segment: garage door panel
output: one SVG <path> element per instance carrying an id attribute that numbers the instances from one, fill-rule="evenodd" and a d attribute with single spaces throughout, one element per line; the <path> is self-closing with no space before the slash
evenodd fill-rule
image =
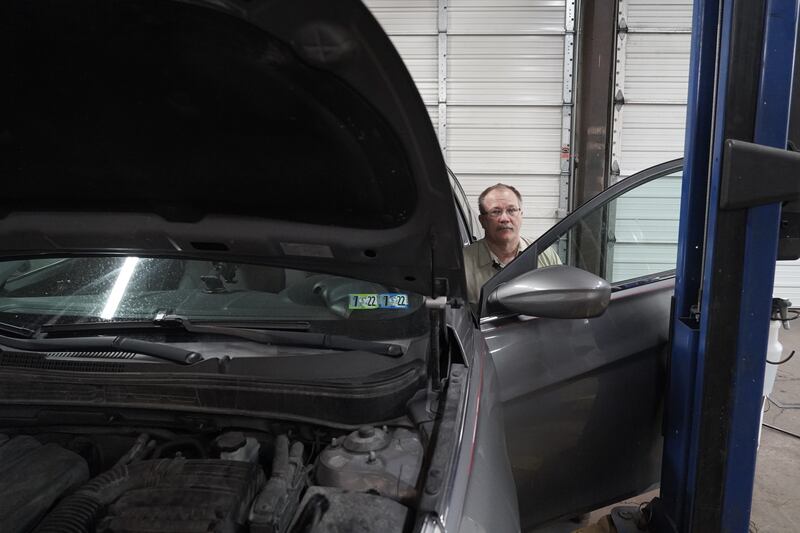
<path id="1" fill-rule="evenodd" d="M 615 236 L 618 243 L 628 243 L 633 244 L 645 242 L 651 243 L 670 244 L 677 244 L 678 227 L 679 223 L 678 218 L 674 219 L 652 219 L 648 220 L 636 219 L 617 220 L 615 227 Z"/>
<path id="2" fill-rule="evenodd" d="M 682 173 L 673 173 L 667 176 L 661 177 L 644 185 L 635 188 L 625 193 L 624 199 L 645 198 L 665 198 L 680 199 L 681 195 L 682 181 Z M 671 216 L 677 217 L 680 213 L 674 212 Z"/>
<path id="3" fill-rule="evenodd" d="M 503 151 L 471 150 L 457 150 L 448 148 L 448 162 L 453 169 L 463 169 L 473 173 L 481 173 L 492 174 L 496 173 L 511 174 L 557 174 L 560 169 L 560 152 L 553 153 L 542 151 Z"/>
<path id="4" fill-rule="evenodd" d="M 447 91 L 448 105 L 562 105 L 563 59 L 563 36 L 453 36 L 448 39 L 448 70 Z"/>
<path id="5" fill-rule="evenodd" d="M 669 265 L 666 269 L 673 268 L 674 269 L 677 256 L 677 244 L 664 243 L 660 244 L 652 243 L 643 244 L 629 243 L 617 243 L 614 247 L 613 253 L 614 253 L 615 266 L 625 264 L 654 264 Z M 662 268 L 650 272 L 658 272 L 665 269 Z"/>
<path id="6" fill-rule="evenodd" d="M 690 34 L 629 34 L 627 38 L 624 89 L 625 103 L 669 103 L 686 104 L 688 91 L 688 77 L 690 42 Z"/>
<path id="7" fill-rule="evenodd" d="M 559 153 L 561 140 L 560 108 L 516 106 L 497 107 L 483 106 L 448 106 L 448 145 L 450 150 L 507 151 L 538 153 Z M 463 168 L 463 172 L 473 172 L 472 168 Z"/>
<path id="8" fill-rule="evenodd" d="M 544 128 L 559 129 L 561 117 L 561 108 L 552 106 L 466 106 L 448 105 L 448 121 L 455 127 L 462 127 L 493 128 L 497 127 L 512 128 L 533 128 L 540 129 Z"/>
<path id="9" fill-rule="evenodd" d="M 621 198 L 617 203 L 617 208 L 616 213 L 617 219 L 668 220 L 672 220 L 677 218 L 679 214 L 680 204 L 680 198 Z"/>
<path id="10" fill-rule="evenodd" d="M 564 58 L 567 5 L 566 0 L 447 0 L 446 25 L 439 26 L 438 0 L 367 0 L 367 5 L 390 36 L 416 83 L 443 144 L 446 160 L 475 199 L 485 187 L 501 181 L 517 186 L 524 196 L 525 235 L 533 237 L 552 226 L 561 195 L 560 186 L 564 82 Z M 446 44 L 446 64 L 440 65 L 439 44 Z M 446 110 L 447 117 L 438 116 Z"/>
<path id="11" fill-rule="evenodd" d="M 775 283 L 773 294 L 775 297 L 788 298 L 792 303 L 794 307 L 800 307 L 800 261 L 779 261 L 776 266 Z"/>
<path id="12" fill-rule="evenodd" d="M 621 175 L 630 175 L 668 160 L 682 157 L 685 131 L 685 118 L 686 108 L 682 105 L 624 105 L 624 111 L 617 117 L 621 132 L 619 145 L 615 150 L 615 158 L 619 163 Z"/>
<path id="13" fill-rule="evenodd" d="M 365 4 L 380 23 L 386 33 L 390 35 L 405 34 L 437 34 L 437 18 L 438 0 L 406 0 L 402 1 L 392 0 L 364 0 Z"/>
<path id="14" fill-rule="evenodd" d="M 690 30 L 692 21 L 692 0 L 624 0 L 627 11 L 627 24 L 630 29 L 669 29 L 680 28 Z"/>
<path id="15" fill-rule="evenodd" d="M 553 216 L 541 216 L 543 217 L 529 218 L 524 218 L 521 234 L 529 240 L 533 241 L 555 225 L 559 220 Z"/>
<path id="16" fill-rule="evenodd" d="M 482 34 L 520 34 L 543 33 L 563 33 L 565 24 L 565 0 L 497 0 L 491 3 L 484 0 L 448 0 L 449 18 L 449 31 L 455 34 L 463 33 Z"/>
<path id="17" fill-rule="evenodd" d="M 558 176 L 507 175 L 499 174 L 490 174 L 470 175 L 457 173 L 458 179 L 467 195 L 476 198 L 486 188 L 497 183 L 504 183 L 513 186 L 518 189 L 523 198 L 530 198 L 540 196 L 551 198 L 557 197 L 559 191 Z M 477 209 L 477 201 L 470 204 Z"/>

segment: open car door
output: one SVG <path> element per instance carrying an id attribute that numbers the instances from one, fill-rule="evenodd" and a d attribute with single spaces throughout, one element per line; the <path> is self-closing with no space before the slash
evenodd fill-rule
<path id="1" fill-rule="evenodd" d="M 614 185 L 559 222 L 484 286 L 481 298 L 481 327 L 496 366 L 502 398 L 508 449 L 518 493 L 523 530 L 560 517 L 578 514 L 647 490 L 660 480 L 661 425 L 671 302 L 673 292 L 681 189 L 682 160 L 677 160 L 645 170 Z M 552 246 L 564 265 L 576 267 L 603 278 L 611 285 L 611 300 L 603 314 L 594 318 L 554 318 L 528 316 L 513 312 L 497 301 L 497 288 L 536 268 L 538 255 Z"/>

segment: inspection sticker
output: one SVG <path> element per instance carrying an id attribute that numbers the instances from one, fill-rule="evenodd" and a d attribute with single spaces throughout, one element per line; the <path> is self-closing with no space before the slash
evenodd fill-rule
<path id="1" fill-rule="evenodd" d="M 408 297 L 406 294 L 396 293 L 383 293 L 379 295 L 379 304 L 381 308 L 398 309 L 406 309 L 409 305 Z"/>
<path id="2" fill-rule="evenodd" d="M 349 294 L 348 308 L 351 310 L 392 309 L 405 309 L 409 307 L 409 299 L 407 294 L 397 293 L 362 293 L 358 294 Z"/>
<path id="3" fill-rule="evenodd" d="M 349 303 L 348 308 L 352 310 L 360 310 L 379 309 L 379 294 L 349 294 Z"/>

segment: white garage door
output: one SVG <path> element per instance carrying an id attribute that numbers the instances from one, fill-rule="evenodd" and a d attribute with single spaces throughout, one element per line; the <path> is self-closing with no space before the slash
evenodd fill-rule
<path id="1" fill-rule="evenodd" d="M 620 24 L 623 29 L 618 36 L 616 91 L 618 101 L 614 111 L 614 138 L 613 161 L 623 177 L 663 161 L 683 156 L 692 10 L 692 0 L 620 0 Z M 665 195 L 665 201 L 651 208 L 653 213 L 646 218 L 658 220 L 658 231 L 652 235 L 630 234 L 631 240 L 624 240 L 622 231 L 618 232 L 614 263 L 617 280 L 624 274 L 634 275 L 651 267 L 653 257 L 666 258 L 665 229 L 670 234 L 670 243 L 677 243 L 677 220 L 674 216 L 674 199 L 679 196 L 678 179 Z M 791 299 L 795 304 L 800 305 L 800 262 L 777 262 L 774 295 Z M 675 252 L 670 252 L 669 259 L 674 262 Z"/>
<path id="2" fill-rule="evenodd" d="M 477 211 L 477 195 L 486 187 L 502 181 L 518 188 L 524 197 L 524 235 L 534 238 L 550 227 L 567 208 L 570 164 L 561 154 L 570 154 L 574 17 L 574 0 L 366 0 L 367 5 L 387 32 L 405 61 L 427 105 L 449 165 L 457 175 Z"/>
<path id="3" fill-rule="evenodd" d="M 612 182 L 662 162 L 682 157 L 683 153 L 691 29 L 692 0 L 620 0 L 619 5 L 613 124 L 612 168 L 616 174 Z M 614 249 L 612 278 L 618 281 L 676 267 L 681 174 L 658 180 L 659 200 L 643 195 L 639 198 L 634 195 L 619 206 L 615 228 L 616 244 Z"/>
<path id="4" fill-rule="evenodd" d="M 447 162 L 458 175 L 475 207 L 480 190 L 499 181 L 514 184 L 524 194 L 525 236 L 536 237 L 566 212 L 570 160 L 560 156 L 570 154 L 572 86 L 572 50 L 575 6 L 573 0 L 365 0 L 395 44 L 417 84 L 439 135 Z M 656 164 L 682 156 L 683 151 L 692 9 L 692 0 L 619 0 L 620 31 L 618 39 L 612 158 L 619 179 Z M 630 204 L 630 211 L 618 213 L 620 222 L 613 260 L 615 280 L 631 277 L 657 267 L 674 265 L 678 223 L 674 207 L 680 180 L 678 175 L 669 184 L 663 181 L 665 201 L 645 210 Z M 790 298 L 800 306 L 800 262 L 780 263 L 776 273 L 775 294 Z M 638 228 L 653 228 L 654 233 L 624 231 L 634 218 Z M 655 267 L 652 258 L 660 258 Z"/>

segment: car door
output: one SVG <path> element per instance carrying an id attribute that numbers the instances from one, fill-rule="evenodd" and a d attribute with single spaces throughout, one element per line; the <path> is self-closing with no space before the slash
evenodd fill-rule
<path id="1" fill-rule="evenodd" d="M 661 456 L 661 419 L 677 242 L 682 162 L 677 160 L 648 169 L 607 189 L 552 228 L 484 286 L 481 299 L 481 329 L 494 359 L 501 392 L 508 450 L 518 492 L 523 529 L 564 516 L 572 516 L 647 490 L 659 481 Z M 601 316 L 589 319 L 558 319 L 486 312 L 486 298 L 498 286 L 536 267 L 538 255 L 549 247 L 557 251 L 562 262 L 591 272 L 609 281 L 613 290 L 609 306 Z"/>

